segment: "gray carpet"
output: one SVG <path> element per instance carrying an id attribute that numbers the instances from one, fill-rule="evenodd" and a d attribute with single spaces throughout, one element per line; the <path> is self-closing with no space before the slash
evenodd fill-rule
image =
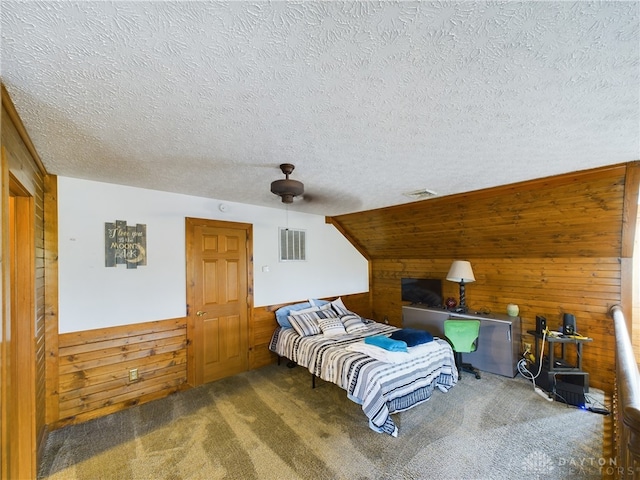
<path id="1" fill-rule="evenodd" d="M 271 365 L 92 421 L 54 431 L 49 436 L 38 475 L 43 479 L 359 479 L 516 479 L 555 478 L 570 479 L 601 478 L 603 416 L 555 402 L 547 402 L 533 392 L 531 384 L 521 377 L 511 379 L 486 373 L 479 381 L 467 373 L 448 394 L 436 390 L 430 400 L 410 410 L 393 415 L 400 431 L 397 438 L 371 431 L 360 407 L 346 398 L 346 393 L 334 385 L 318 380 L 316 389 L 311 389 L 310 373 L 301 368 Z M 592 391 L 590 397 L 602 402 L 602 393 Z"/>

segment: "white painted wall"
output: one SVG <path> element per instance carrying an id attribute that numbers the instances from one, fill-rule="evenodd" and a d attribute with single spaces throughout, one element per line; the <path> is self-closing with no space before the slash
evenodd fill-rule
<path id="1" fill-rule="evenodd" d="M 278 262 L 278 228 L 286 225 L 286 210 L 277 208 L 268 208 L 90 181 L 58 176 L 59 255 L 59 332 L 64 333 L 186 316 L 185 243 L 185 217 L 190 217 L 249 223 L 253 225 L 254 246 L 254 307 L 295 301 L 309 298 L 328 297 L 368 291 L 368 266 L 366 261 L 333 226 L 325 224 L 323 216 L 305 214 L 288 210 L 288 227 L 307 230 L 307 262 Z M 123 219 L 128 225 L 147 224 L 147 265 L 128 270 L 125 265 L 105 268 L 104 223 Z M 224 202 L 229 208 L 223 213 L 218 208 Z"/>

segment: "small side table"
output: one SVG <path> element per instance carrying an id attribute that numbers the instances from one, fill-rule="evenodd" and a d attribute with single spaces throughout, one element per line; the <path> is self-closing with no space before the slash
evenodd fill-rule
<path id="1" fill-rule="evenodd" d="M 551 393 L 555 393 L 555 389 L 557 376 L 563 377 L 568 376 L 580 376 L 579 384 L 584 387 L 584 391 L 588 393 L 589 383 L 589 373 L 582 371 L 582 348 L 584 344 L 592 342 L 593 338 L 570 336 L 563 336 L 543 335 L 533 330 L 526 331 L 535 337 L 534 354 L 536 358 L 536 371 L 539 367 L 541 361 L 542 362 L 541 375 L 546 376 L 540 379 L 540 386 L 544 389 Z M 575 362 L 568 361 L 566 355 L 567 353 L 566 346 L 575 345 Z M 548 354 L 547 361 L 541 357 L 542 342 L 543 338 L 548 344 Z M 560 357 L 555 357 L 555 345 L 561 344 L 561 353 Z"/>

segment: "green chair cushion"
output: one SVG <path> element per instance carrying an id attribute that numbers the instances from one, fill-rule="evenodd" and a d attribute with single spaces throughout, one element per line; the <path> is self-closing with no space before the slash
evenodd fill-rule
<path id="1" fill-rule="evenodd" d="M 444 333 L 451 343 L 454 351 L 457 352 L 468 353 L 476 350 L 476 341 L 479 335 L 480 321 L 478 320 L 458 320 L 450 319 L 444 321 Z"/>

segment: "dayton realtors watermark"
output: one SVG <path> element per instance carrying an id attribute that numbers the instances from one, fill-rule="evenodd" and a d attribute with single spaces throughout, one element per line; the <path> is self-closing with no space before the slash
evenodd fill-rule
<path id="1" fill-rule="evenodd" d="M 533 452 L 523 459 L 522 465 L 523 471 L 531 475 L 535 478 L 560 478 L 566 474 L 579 475 L 585 479 L 591 476 L 601 478 L 605 476 L 615 477 L 640 473 L 640 468 L 636 467 L 626 467 L 619 465 L 616 458 L 592 457 L 561 457 L 557 459 L 553 459 L 544 452 Z"/>

